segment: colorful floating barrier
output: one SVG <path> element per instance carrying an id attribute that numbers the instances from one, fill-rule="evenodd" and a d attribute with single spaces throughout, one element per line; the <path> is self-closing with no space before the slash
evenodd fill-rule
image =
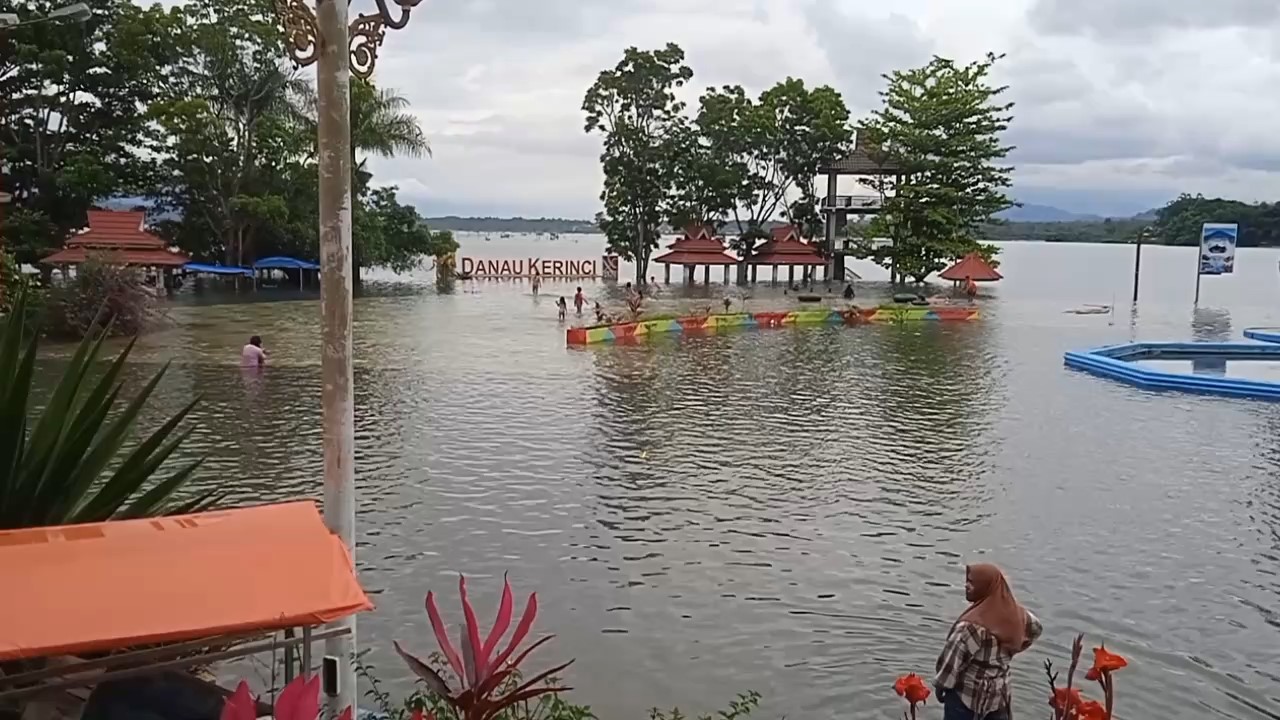
<path id="1" fill-rule="evenodd" d="M 1081 352 L 1064 353 L 1064 364 L 1069 367 L 1146 389 L 1184 391 L 1228 396 L 1280 400 L 1280 383 L 1261 380 L 1227 377 L 1225 371 L 1226 361 L 1267 361 L 1280 362 L 1280 344 L 1228 342 L 1139 342 L 1103 347 Z M 1216 368 L 1222 375 L 1214 375 L 1164 371 L 1137 364 L 1144 360 L 1188 360 Z"/>
<path id="2" fill-rule="evenodd" d="M 741 313 L 672 318 L 657 318 L 628 323 L 570 328 L 565 332 L 568 345 L 586 345 L 611 342 L 640 340 L 652 335 L 679 333 L 703 333 L 736 328 L 773 328 L 794 325 L 854 325 L 872 323 L 931 321 L 973 321 L 979 318 L 978 308 L 970 306 L 913 306 L 892 305 L 870 308 L 855 308 L 847 310 L 819 309 L 773 312 Z"/>

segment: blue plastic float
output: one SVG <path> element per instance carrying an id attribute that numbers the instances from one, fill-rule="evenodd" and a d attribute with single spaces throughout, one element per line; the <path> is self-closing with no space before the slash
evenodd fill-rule
<path id="1" fill-rule="evenodd" d="M 1280 361 L 1280 333 L 1280 329 L 1252 328 L 1245 331 L 1247 337 L 1265 342 L 1232 342 L 1220 343 L 1198 342 L 1139 342 L 1108 346 L 1086 351 L 1071 351 L 1064 354 L 1064 362 L 1066 366 L 1118 381 L 1153 390 L 1170 390 L 1230 396 L 1280 400 L 1280 382 L 1164 371 L 1136 364 L 1144 360 L 1195 360 Z"/>

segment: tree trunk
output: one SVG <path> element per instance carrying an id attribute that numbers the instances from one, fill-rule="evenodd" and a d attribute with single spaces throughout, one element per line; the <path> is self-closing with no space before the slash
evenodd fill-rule
<path id="1" fill-rule="evenodd" d="M 635 245 L 633 249 L 633 257 L 636 265 L 637 279 L 637 285 L 644 285 L 647 281 L 647 273 L 646 275 L 648 261 L 647 244 L 647 227 L 645 222 L 642 218 L 638 223 L 638 234 Z"/>

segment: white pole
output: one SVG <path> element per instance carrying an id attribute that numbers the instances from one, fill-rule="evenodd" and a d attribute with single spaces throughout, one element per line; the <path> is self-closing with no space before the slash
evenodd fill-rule
<path id="1" fill-rule="evenodd" d="M 322 334 L 322 387 L 324 516 L 327 527 L 345 544 L 354 562 L 355 536 L 354 409 L 352 350 L 352 201 L 350 155 L 348 0 L 318 0 L 316 10 L 320 50 L 317 62 L 317 98 Z M 357 692 L 353 661 L 356 645 L 354 616 L 332 625 L 350 627 L 350 634 L 325 640 L 325 654 L 338 659 L 338 694 L 327 699 L 327 717 L 336 717 L 349 706 L 355 715 Z"/>

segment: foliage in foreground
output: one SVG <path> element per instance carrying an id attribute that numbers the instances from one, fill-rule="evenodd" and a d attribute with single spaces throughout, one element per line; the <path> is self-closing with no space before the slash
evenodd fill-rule
<path id="1" fill-rule="evenodd" d="M 1085 698 L 1080 689 L 1074 687 L 1074 678 L 1083 652 L 1084 634 L 1078 634 L 1073 643 L 1071 660 L 1065 686 L 1058 687 L 1058 673 L 1054 672 L 1052 661 L 1045 660 L 1045 669 L 1050 688 L 1049 705 L 1053 711 L 1049 720 L 1112 720 L 1115 700 L 1114 673 L 1128 666 L 1126 658 L 1108 651 L 1103 644 L 1094 649 L 1094 663 L 1086 673 L 1086 680 L 1097 681 L 1104 697 L 1102 702 Z M 918 716 L 918 707 L 926 703 L 932 693 L 922 679 L 913 672 L 899 677 L 894 685 L 895 692 L 907 702 L 908 706 L 904 713 L 904 720 L 916 720 Z"/>
<path id="2" fill-rule="evenodd" d="M 187 463 L 166 477 L 158 478 L 160 467 L 192 432 L 177 430 L 199 399 L 192 401 L 129 452 L 123 446 L 137 424 L 138 416 L 168 368 L 163 368 L 122 408 L 117 407 L 123 384 L 119 379 L 132 348 L 132 341 L 100 374 L 96 374 L 106 332 L 92 331 L 80 343 L 42 410 L 31 408 L 39 332 L 26 322 L 25 297 L 19 297 L 0 329 L 0 529 L 92 522 L 193 512 L 206 508 L 216 500 L 212 492 L 179 504 L 171 501 L 200 465 L 200 459 Z"/>
<path id="3" fill-rule="evenodd" d="M 466 592 L 465 578 L 460 576 L 459 589 L 465 624 L 459 628 L 461 652 L 449 639 L 448 630 L 430 591 L 425 601 L 438 649 L 424 660 L 408 653 L 396 642 L 394 647 L 422 684 L 399 704 L 385 691 L 370 668 L 357 659 L 357 670 L 368 686 L 365 695 L 373 701 L 386 720 L 596 720 L 589 706 L 575 704 L 563 696 L 570 688 L 562 686 L 555 676 L 573 662 L 565 662 L 526 679 L 520 668 L 531 652 L 553 638 L 548 635 L 519 650 L 533 627 L 538 605 L 536 593 L 530 593 L 521 617 L 504 648 L 499 651 L 513 619 L 514 604 L 510 585 L 505 581 L 494 625 L 483 633 Z M 713 715 L 700 715 L 697 720 L 743 720 L 759 705 L 759 693 L 750 692 L 741 695 L 726 708 Z M 685 720 L 686 716 L 678 709 L 663 711 L 654 708 L 649 714 L 650 720 Z M 456 678 L 453 684 L 444 679 L 450 673 Z"/>

